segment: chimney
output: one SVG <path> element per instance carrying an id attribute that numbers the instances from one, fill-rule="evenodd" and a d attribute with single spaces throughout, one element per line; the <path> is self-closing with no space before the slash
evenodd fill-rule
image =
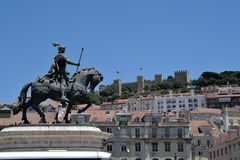
<path id="1" fill-rule="evenodd" d="M 228 111 L 227 107 L 224 107 L 223 110 L 224 116 L 223 114 L 224 123 L 223 127 L 225 132 L 228 132 L 229 130 L 229 122 Z"/>

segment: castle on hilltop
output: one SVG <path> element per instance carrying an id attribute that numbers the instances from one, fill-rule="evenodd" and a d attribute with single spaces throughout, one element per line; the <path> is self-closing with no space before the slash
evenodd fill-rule
<path id="1" fill-rule="evenodd" d="M 119 79 L 115 79 L 111 85 L 113 86 L 114 90 L 114 94 L 118 96 L 121 96 L 122 94 L 122 89 L 125 88 L 130 88 L 133 92 L 138 94 L 140 93 L 144 93 L 144 90 L 145 86 L 149 86 L 160 83 L 163 81 L 163 77 L 162 74 L 155 74 L 153 80 L 146 80 L 145 81 L 144 76 L 137 76 L 137 80 L 134 82 L 133 82 L 121 83 L 123 82 Z M 182 70 L 180 71 L 176 71 L 174 72 L 174 76 L 175 80 L 182 82 L 186 82 L 186 83 L 190 82 L 189 73 L 187 70 Z M 100 85 L 99 90 L 99 91 L 103 90 L 106 86 L 107 85 Z"/>

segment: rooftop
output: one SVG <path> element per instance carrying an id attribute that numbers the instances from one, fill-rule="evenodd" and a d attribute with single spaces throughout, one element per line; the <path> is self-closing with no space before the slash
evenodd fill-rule
<path id="1" fill-rule="evenodd" d="M 223 111 L 219 109 L 207 108 L 198 108 L 196 109 L 192 111 L 191 110 L 191 114 L 207 114 L 205 113 L 212 114 L 221 114 L 222 112 Z"/>

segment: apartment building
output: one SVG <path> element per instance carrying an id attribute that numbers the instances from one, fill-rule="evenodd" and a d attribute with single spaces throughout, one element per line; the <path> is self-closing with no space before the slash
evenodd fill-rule
<path id="1" fill-rule="evenodd" d="M 110 140 L 105 146 L 105 150 L 112 153 L 112 158 L 118 160 L 143 160 L 147 159 L 156 160 L 192 160 L 191 147 L 191 140 L 192 138 L 189 129 L 189 121 L 184 118 L 180 118 L 174 114 L 168 114 L 162 115 L 158 113 L 153 113 L 149 111 L 130 111 L 108 110 L 110 111 L 102 110 L 95 110 L 89 110 L 84 114 L 73 114 L 72 122 L 75 123 L 77 119 L 79 125 L 80 124 L 89 125 L 98 127 L 102 130 L 112 134 L 113 136 Z"/>
<path id="2" fill-rule="evenodd" d="M 172 94 L 170 91 L 170 94 L 162 96 L 156 97 L 155 99 L 155 103 L 153 111 L 156 112 L 160 113 L 165 112 L 170 112 L 178 110 L 189 110 L 191 111 L 197 108 L 204 107 L 206 106 L 206 102 L 205 97 L 204 95 L 198 95 L 194 94 L 194 92 L 192 89 L 191 93 L 187 94 Z"/>
<path id="3" fill-rule="evenodd" d="M 159 113 L 170 112 L 181 110 L 189 110 L 191 111 L 196 109 L 197 108 L 201 108 L 206 106 L 206 103 L 205 96 L 203 95 L 194 94 L 194 92 L 192 89 L 191 93 L 179 94 L 173 94 L 170 90 L 170 93 L 166 95 L 158 96 L 141 97 L 135 98 L 130 98 L 126 100 L 118 100 L 112 103 L 107 103 L 103 104 L 101 108 L 104 109 L 116 109 L 123 108 L 125 105 L 128 109 L 133 111 L 138 110 L 150 110 L 155 113 Z"/>
<path id="4" fill-rule="evenodd" d="M 215 140 L 214 145 L 210 148 L 209 149 L 209 160 L 239 160 L 240 158 L 240 139 L 239 130 L 231 130 L 231 131 L 223 133 L 217 138 Z"/>

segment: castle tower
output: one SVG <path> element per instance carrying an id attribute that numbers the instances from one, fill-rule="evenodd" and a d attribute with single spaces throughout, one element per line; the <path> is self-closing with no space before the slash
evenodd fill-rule
<path id="1" fill-rule="evenodd" d="M 144 77 L 142 76 L 137 76 L 137 93 L 143 93 L 144 91 Z"/>
<path id="2" fill-rule="evenodd" d="M 157 84 L 162 82 L 162 74 L 155 74 L 154 79 L 154 84 Z"/>
<path id="3" fill-rule="evenodd" d="M 115 95 L 120 96 L 121 96 L 122 92 L 121 94 L 122 87 L 121 80 L 119 79 L 117 79 L 113 81 L 114 93 Z"/>
<path id="4" fill-rule="evenodd" d="M 190 82 L 189 73 L 187 70 L 179 70 L 181 71 L 176 71 L 174 72 L 175 80 L 182 82 L 186 82 L 186 83 Z"/>

